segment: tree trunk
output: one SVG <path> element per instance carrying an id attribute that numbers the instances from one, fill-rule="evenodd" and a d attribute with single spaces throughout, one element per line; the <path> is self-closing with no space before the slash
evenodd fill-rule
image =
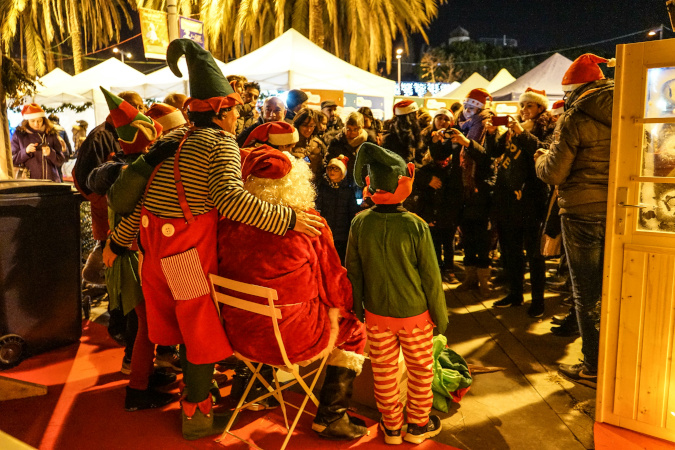
<path id="1" fill-rule="evenodd" d="M 47 72 L 51 72 L 56 67 L 54 59 L 54 54 L 51 45 L 52 43 L 48 40 L 46 31 L 46 27 L 41 27 L 42 33 L 42 38 L 44 43 L 46 62 L 47 68 Z"/>
<path id="2" fill-rule="evenodd" d="M 83 51 L 81 33 L 80 27 L 78 23 L 77 12 L 78 5 L 74 0 L 70 0 L 68 11 L 68 22 L 71 35 L 71 42 L 73 53 L 74 69 L 75 75 L 83 71 Z"/>
<path id="3" fill-rule="evenodd" d="M 13 168 L 11 155 L 10 140 L 8 124 L 6 94 L 0 75 L 0 179 L 9 179 L 13 178 Z M 0 45 L 0 74 L 2 74 L 4 53 L 4 47 Z"/>
<path id="4" fill-rule="evenodd" d="M 26 68 L 25 64 L 24 55 L 24 44 L 23 23 L 23 18 L 21 15 L 19 18 L 19 27 L 20 49 L 20 60 L 19 65 L 24 69 Z"/>
<path id="5" fill-rule="evenodd" d="M 323 15 L 323 0 L 309 0 L 309 37 L 311 41 L 321 48 L 325 47 L 324 46 Z"/>

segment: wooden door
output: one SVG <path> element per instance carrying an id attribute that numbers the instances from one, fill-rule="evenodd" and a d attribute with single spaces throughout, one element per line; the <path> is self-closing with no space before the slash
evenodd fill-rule
<path id="1" fill-rule="evenodd" d="M 599 379 L 596 420 L 675 442 L 675 371 L 673 367 L 675 325 L 675 39 L 661 41 L 618 46 L 613 124 L 602 306 Z"/>

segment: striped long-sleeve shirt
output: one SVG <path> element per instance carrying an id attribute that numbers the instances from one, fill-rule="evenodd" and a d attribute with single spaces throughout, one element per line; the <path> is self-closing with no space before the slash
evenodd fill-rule
<path id="1" fill-rule="evenodd" d="M 288 229 L 293 213 L 290 208 L 267 203 L 255 197 L 243 189 L 240 152 L 233 135 L 214 128 L 198 128 L 185 142 L 179 155 L 179 167 L 187 202 L 193 215 L 198 215 L 208 212 L 215 206 L 222 215 L 232 220 L 239 221 L 282 236 Z M 177 194 L 173 171 L 174 157 L 167 159 L 158 171 L 148 190 L 144 204 L 148 210 L 159 217 L 168 218 L 183 217 Z M 140 201 L 132 214 L 124 219 L 112 233 L 111 238 L 119 246 L 130 247 L 139 229 L 141 207 L 144 205 Z M 185 128 L 167 135 L 167 139 L 179 140 L 184 136 Z"/>

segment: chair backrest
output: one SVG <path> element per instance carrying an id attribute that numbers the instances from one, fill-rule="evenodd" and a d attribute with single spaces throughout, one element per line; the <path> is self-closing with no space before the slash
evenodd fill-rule
<path id="1" fill-rule="evenodd" d="M 266 316 L 271 318 L 276 339 L 284 362 L 287 367 L 294 365 L 289 361 L 287 356 L 278 324 L 278 320 L 282 318 L 281 310 L 274 304 L 274 300 L 278 300 L 277 290 L 273 289 L 251 284 L 241 282 L 223 277 L 213 274 L 209 274 L 209 278 L 212 296 L 216 303 L 220 303 L 256 314 Z M 228 290 L 263 298 L 267 299 L 268 304 L 264 305 L 216 291 L 216 287 L 220 287 Z"/>

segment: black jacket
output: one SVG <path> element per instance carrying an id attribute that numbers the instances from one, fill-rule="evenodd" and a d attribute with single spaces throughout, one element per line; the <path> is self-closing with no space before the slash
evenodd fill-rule
<path id="1" fill-rule="evenodd" d="M 355 192 L 357 188 L 353 180 L 346 177 L 335 187 L 331 186 L 331 183 L 322 176 L 319 180 L 317 190 L 316 208 L 326 220 L 333 234 L 334 240 L 345 242 L 348 240 L 351 221 L 356 214 L 360 209 L 356 201 Z"/>

